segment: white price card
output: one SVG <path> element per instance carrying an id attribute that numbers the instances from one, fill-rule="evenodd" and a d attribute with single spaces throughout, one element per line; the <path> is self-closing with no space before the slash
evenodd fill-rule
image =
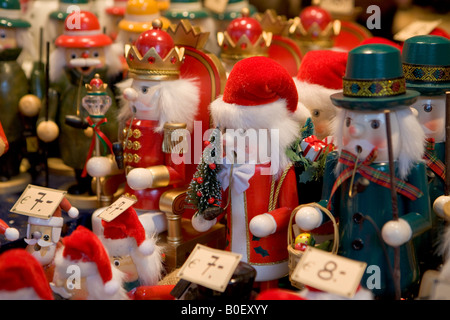
<path id="1" fill-rule="evenodd" d="M 178 273 L 178 277 L 191 282 L 220 292 L 224 292 L 236 268 L 242 257 L 242 255 L 217 249 L 210 248 L 200 244 L 197 245 L 181 268 Z"/>
<path id="2" fill-rule="evenodd" d="M 228 0 L 205 0 L 204 3 L 204 7 L 216 13 L 221 13 L 225 12 L 228 2 Z"/>
<path id="3" fill-rule="evenodd" d="M 348 14 L 352 14 L 355 8 L 354 0 L 320 0 L 319 5 L 331 13 Z"/>
<path id="4" fill-rule="evenodd" d="M 408 25 L 395 34 L 393 37 L 394 40 L 403 42 L 408 39 L 414 36 L 423 35 L 427 35 L 437 27 L 442 21 L 440 20 L 425 21 L 427 20 L 417 20 Z"/>
<path id="5" fill-rule="evenodd" d="M 19 198 L 10 211 L 14 213 L 45 219 L 51 218 L 55 211 L 57 209 L 67 192 L 65 191 L 37 186 L 29 184 Z"/>
<path id="6" fill-rule="evenodd" d="M 113 203 L 102 211 L 99 215 L 100 218 L 107 222 L 109 222 L 113 220 L 130 207 L 137 202 L 137 201 L 131 198 L 125 196 L 121 196 Z"/>
<path id="7" fill-rule="evenodd" d="M 433 284 L 430 297 L 431 300 L 450 300 L 450 283 L 448 282 L 436 279 Z"/>
<path id="8" fill-rule="evenodd" d="M 359 285 L 367 264 L 364 262 L 357 261 L 333 254 L 329 252 L 311 247 L 307 247 L 303 255 L 299 261 L 292 274 L 292 279 L 298 282 L 320 290 L 350 298 L 354 296 Z"/>

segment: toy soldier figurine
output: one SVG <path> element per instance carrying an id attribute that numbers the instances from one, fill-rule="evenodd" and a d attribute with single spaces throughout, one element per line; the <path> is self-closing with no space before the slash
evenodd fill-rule
<path id="1" fill-rule="evenodd" d="M 412 90 L 406 90 L 399 50 L 389 45 L 373 44 L 358 47 L 349 52 L 345 76 L 343 80 L 343 93 L 331 94 L 331 99 L 338 109 L 334 134 L 337 151 L 329 153 L 325 167 L 322 199 L 319 204 L 329 209 L 339 220 L 339 254 L 352 259 L 366 262 L 368 266 L 378 266 L 376 273 L 371 279 L 372 272 L 366 272 L 363 276 L 361 285 L 372 290 L 376 298 L 393 298 L 401 293 L 404 298 L 413 293 L 419 280 L 419 271 L 413 239 L 431 227 L 430 208 L 425 168 L 422 161 L 424 133 L 415 115 L 409 106 L 416 101 L 419 93 Z M 295 221 L 301 230 L 312 230 L 326 223 L 321 209 L 305 206 L 297 211 Z M 393 262 L 399 260 L 399 271 Z M 378 285 L 370 283 L 375 277 Z M 384 114 L 389 111 L 389 117 Z"/>

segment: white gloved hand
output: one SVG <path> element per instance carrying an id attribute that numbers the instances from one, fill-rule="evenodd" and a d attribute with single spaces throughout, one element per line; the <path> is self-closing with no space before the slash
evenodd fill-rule
<path id="1" fill-rule="evenodd" d="M 150 170 L 143 168 L 135 168 L 130 171 L 126 177 L 128 185 L 134 190 L 141 190 L 146 189 L 151 187 L 153 183 L 153 176 Z"/>
<path id="2" fill-rule="evenodd" d="M 297 212 L 295 216 L 295 221 L 298 227 L 304 231 L 308 231 L 314 229 L 318 227 L 322 224 L 323 217 L 321 212 L 320 209 L 314 207 L 306 206 L 301 208 L 297 211 Z"/>
<path id="3" fill-rule="evenodd" d="M 203 218 L 200 214 L 196 214 L 192 217 L 191 222 L 191 223 L 194 229 L 199 232 L 205 232 L 212 228 L 211 227 L 215 225 L 217 221 L 217 217 L 212 220 L 207 220 Z"/>
<path id="4" fill-rule="evenodd" d="M 411 239 L 412 234 L 412 230 L 410 226 L 406 220 L 400 218 L 397 220 L 393 220 L 389 221 L 383 226 L 381 231 L 383 240 L 389 245 L 393 247 L 397 247 L 402 245 Z"/>
<path id="5" fill-rule="evenodd" d="M 270 214 L 266 213 L 255 216 L 256 217 L 252 218 L 249 224 L 249 229 L 252 234 L 257 237 L 262 238 L 274 233 L 276 231 L 277 225 L 275 219 Z"/>
<path id="6" fill-rule="evenodd" d="M 438 217 L 442 218 L 443 219 L 450 220 L 450 212 L 448 213 L 444 212 L 446 211 L 444 210 L 447 203 L 450 202 L 450 196 L 447 196 L 443 195 L 436 198 L 436 199 L 433 204 L 433 209 Z"/>

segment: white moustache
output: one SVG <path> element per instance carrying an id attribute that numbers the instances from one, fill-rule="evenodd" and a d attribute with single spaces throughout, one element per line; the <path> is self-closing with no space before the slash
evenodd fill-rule
<path id="1" fill-rule="evenodd" d="M 29 245 L 33 245 L 37 244 L 42 247 L 51 247 L 49 246 L 55 245 L 55 243 L 49 242 L 42 239 L 37 240 L 33 238 L 29 239 L 25 238 L 24 241 Z"/>
<path id="2" fill-rule="evenodd" d="M 95 66 L 100 64 L 102 62 L 98 59 L 94 58 L 74 58 L 76 59 L 71 59 L 69 64 L 73 67 L 90 67 Z"/>

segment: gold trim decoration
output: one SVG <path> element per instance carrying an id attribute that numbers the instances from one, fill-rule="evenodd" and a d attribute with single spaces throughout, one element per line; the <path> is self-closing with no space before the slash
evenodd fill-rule
<path id="1" fill-rule="evenodd" d="M 450 66 L 437 66 L 417 65 L 413 64 L 403 63 L 403 70 L 406 81 L 419 81 L 432 83 L 437 82 L 446 82 L 450 81 Z"/>
<path id="2" fill-rule="evenodd" d="M 365 80 L 343 79 L 343 92 L 344 96 L 355 97 L 369 98 L 378 97 L 388 97 L 403 94 L 406 92 L 406 82 L 404 76 L 399 78 L 378 80 Z"/>
<path id="3" fill-rule="evenodd" d="M 187 141 L 187 136 L 186 131 L 187 125 L 184 123 L 164 123 L 164 134 L 162 146 L 162 151 L 165 153 L 174 153 L 178 154 L 183 153 L 187 153 L 188 151 L 187 144 L 182 142 Z M 178 140 L 174 139 L 173 133 L 182 133 L 179 135 L 177 134 L 175 137 L 178 136 Z"/>
<path id="4" fill-rule="evenodd" d="M 170 176 L 168 168 L 164 165 L 159 165 L 155 166 L 149 167 L 147 169 L 152 173 L 153 179 L 152 188 L 165 187 L 169 185 L 170 181 Z"/>
<path id="5" fill-rule="evenodd" d="M 176 46 L 189 46 L 197 49 L 202 50 L 207 43 L 210 32 L 202 32 L 201 27 L 192 25 L 191 21 L 187 19 L 181 19 L 177 25 L 172 24 L 168 27 L 167 32 L 172 38 Z"/>
<path id="6" fill-rule="evenodd" d="M 133 137 L 136 139 L 138 139 L 142 136 L 142 132 L 138 129 L 134 129 L 133 132 Z"/>

